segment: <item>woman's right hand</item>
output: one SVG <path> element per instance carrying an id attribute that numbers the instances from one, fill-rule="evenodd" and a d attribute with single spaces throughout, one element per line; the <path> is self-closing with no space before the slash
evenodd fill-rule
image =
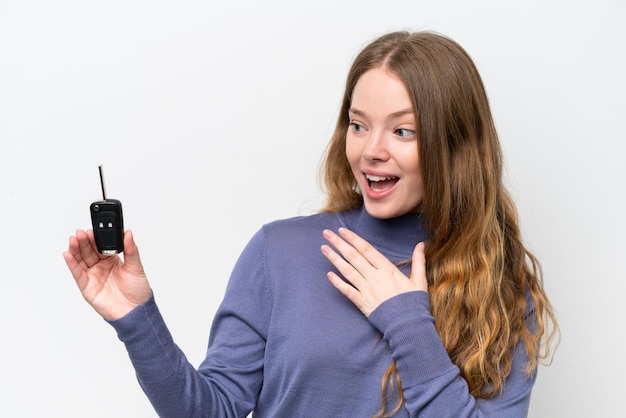
<path id="1" fill-rule="evenodd" d="M 134 241 L 131 231 L 125 231 L 124 236 L 124 261 L 118 255 L 112 256 L 104 256 L 97 252 L 92 230 L 78 230 L 75 236 L 70 237 L 68 250 L 62 254 L 85 300 L 106 320 L 117 320 L 150 298 L 152 293 L 140 259 L 138 249 Z"/>

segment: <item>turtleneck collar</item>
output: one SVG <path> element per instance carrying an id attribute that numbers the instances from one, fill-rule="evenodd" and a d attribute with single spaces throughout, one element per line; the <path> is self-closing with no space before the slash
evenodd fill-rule
<path id="1" fill-rule="evenodd" d="M 427 239 L 427 230 L 425 222 L 421 213 L 408 213 L 395 218 L 385 219 L 381 219 L 373 217 L 366 212 L 364 205 L 360 208 L 346 213 L 344 218 L 346 227 L 352 230 L 376 247 L 390 251 L 402 257 L 410 257 L 416 244 Z"/>

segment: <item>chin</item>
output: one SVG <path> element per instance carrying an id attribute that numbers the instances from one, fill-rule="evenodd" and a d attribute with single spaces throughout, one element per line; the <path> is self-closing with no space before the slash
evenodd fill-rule
<path id="1" fill-rule="evenodd" d="M 373 217 L 379 219 L 389 219 L 397 217 L 403 215 L 409 211 L 404 211 L 392 208 L 375 207 L 375 205 L 369 205 L 365 202 L 365 209 L 368 214 Z"/>
<path id="2" fill-rule="evenodd" d="M 364 199 L 364 206 L 367 213 L 374 218 L 383 219 L 389 219 L 401 216 L 410 213 L 420 213 L 421 199 L 413 206 L 411 201 L 402 206 L 393 205 L 388 202 L 374 201 L 374 202 Z"/>

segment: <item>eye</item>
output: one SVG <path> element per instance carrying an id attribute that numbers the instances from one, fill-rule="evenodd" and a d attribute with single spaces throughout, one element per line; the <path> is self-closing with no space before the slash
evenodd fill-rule
<path id="1" fill-rule="evenodd" d="M 364 131 L 365 129 L 365 127 L 355 122 L 350 122 L 350 124 L 349 124 L 351 128 L 354 133 L 359 133 Z"/>
<path id="2" fill-rule="evenodd" d="M 408 138 L 415 135 L 415 131 L 403 128 L 399 128 L 394 131 L 394 133 L 397 135 L 404 138 Z"/>

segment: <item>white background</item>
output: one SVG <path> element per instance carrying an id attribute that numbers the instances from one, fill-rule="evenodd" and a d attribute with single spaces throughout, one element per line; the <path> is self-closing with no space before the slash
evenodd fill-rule
<path id="1" fill-rule="evenodd" d="M 623 417 L 626 367 L 623 357 L 626 344 L 623 260 L 626 256 L 625 189 L 626 5 L 619 0 L 559 1 L 318 1 L 306 3 L 273 0 L 218 2 L 194 1 L 34 1 L 0 0 L 0 357 L 0 417 L 154 417 L 153 411 L 139 388 L 125 350 L 110 327 L 83 301 L 61 257 L 69 235 L 77 228 L 89 227 L 88 203 L 100 198 L 97 164 L 104 164 L 109 196 L 123 201 L 126 226 L 134 230 L 157 299 L 175 338 L 194 365 L 203 359 L 210 323 L 235 260 L 252 234 L 264 223 L 279 218 L 312 213 L 322 204 L 316 176 L 320 158 L 332 131 L 347 69 L 355 53 L 376 35 L 395 29 L 427 29 L 441 32 L 459 41 L 476 61 L 486 84 L 507 161 L 507 183 L 517 200 L 526 241 L 543 263 L 547 289 L 559 315 L 563 337 L 553 365 L 541 368 L 531 404 L 531 417 Z"/>

